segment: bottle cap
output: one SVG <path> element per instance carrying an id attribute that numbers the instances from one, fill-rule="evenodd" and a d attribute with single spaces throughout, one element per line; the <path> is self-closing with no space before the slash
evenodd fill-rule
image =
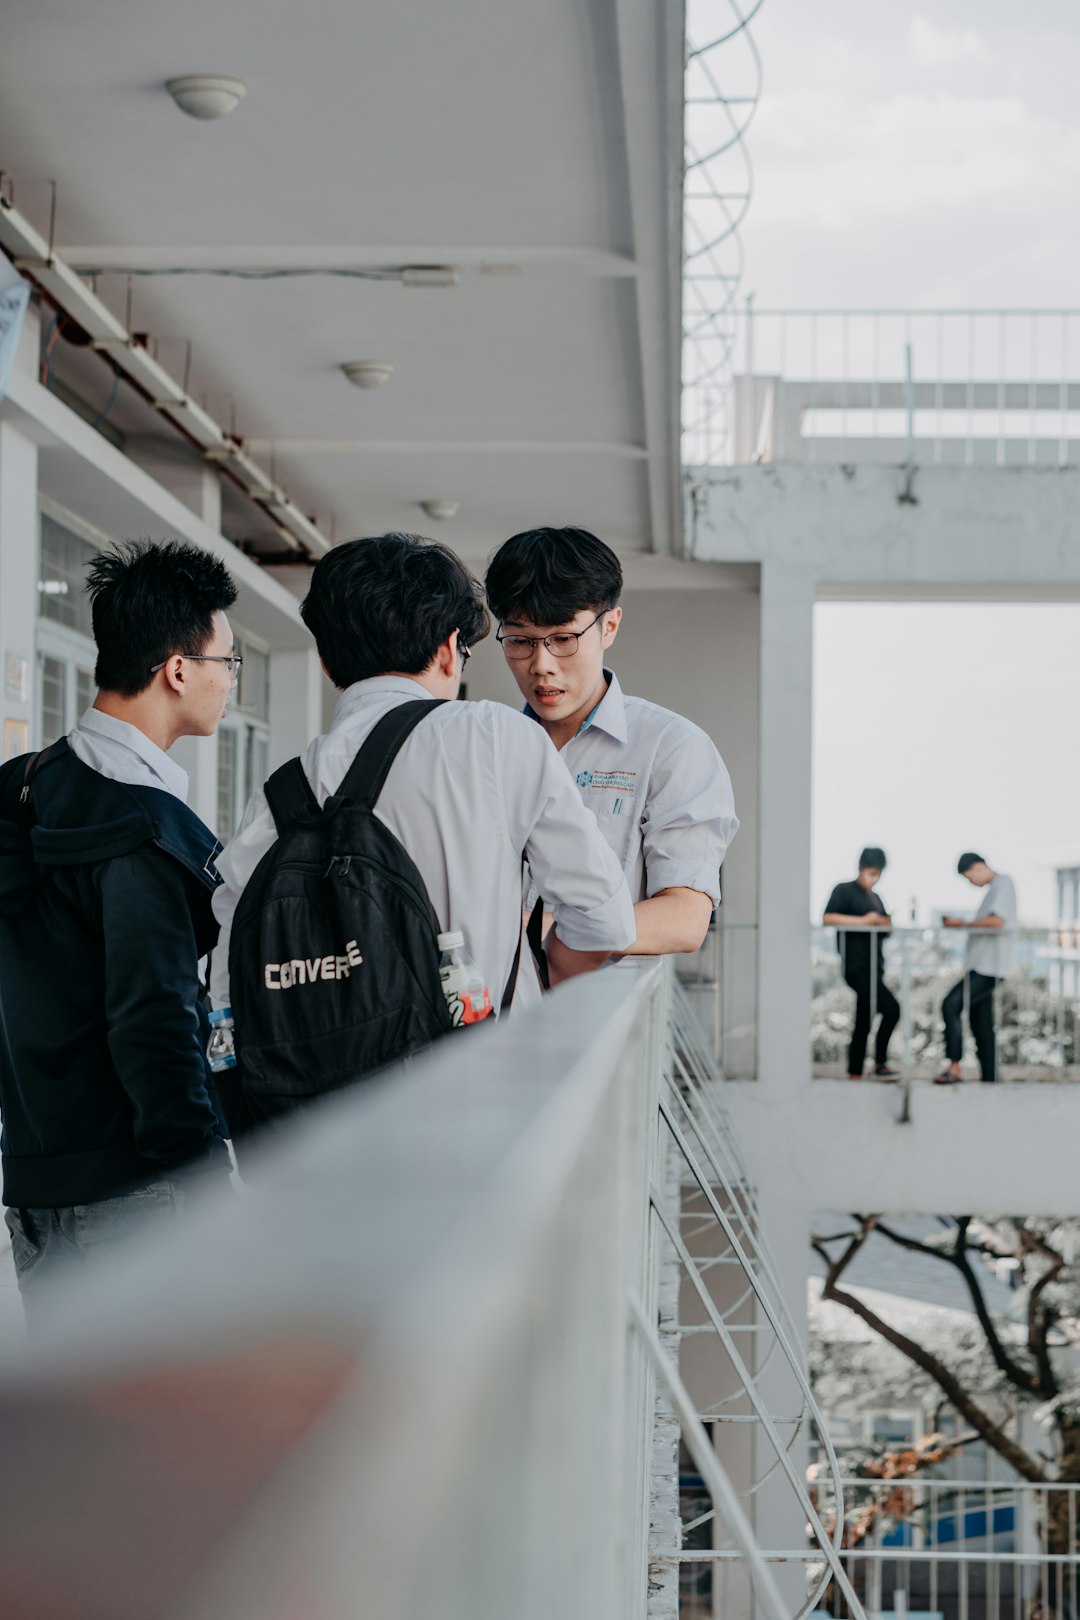
<path id="1" fill-rule="evenodd" d="M 464 934 L 458 930 L 438 934 L 437 941 L 437 946 L 440 952 L 444 952 L 464 947 Z"/>

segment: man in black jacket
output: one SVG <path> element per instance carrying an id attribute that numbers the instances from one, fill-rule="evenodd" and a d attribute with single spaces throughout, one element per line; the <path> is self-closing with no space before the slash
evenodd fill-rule
<path id="1" fill-rule="evenodd" d="M 236 598 L 235 586 L 220 559 L 175 541 L 166 545 L 132 544 L 94 558 L 89 573 L 99 692 L 73 732 L 39 756 L 18 758 L 0 769 L 0 1108 L 2 1115 L 3 1198 L 23 1303 L 33 1316 L 40 1287 L 66 1267 L 94 1268 L 133 1230 L 174 1221 L 194 1170 L 226 1183 L 230 1162 L 206 1064 L 208 1029 L 197 966 L 217 934 L 210 903 L 216 883 L 217 840 L 185 803 L 187 776 L 167 752 L 182 735 L 211 736 L 224 714 L 239 664 L 225 611 Z"/>

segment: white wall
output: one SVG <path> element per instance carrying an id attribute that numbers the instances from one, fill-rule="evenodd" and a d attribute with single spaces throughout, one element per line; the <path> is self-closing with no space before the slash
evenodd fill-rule
<path id="1" fill-rule="evenodd" d="M 804 572 L 824 596 L 835 587 L 875 587 L 924 595 L 1010 596 L 1017 600 L 1080 594 L 1080 468 L 921 467 L 914 478 L 914 503 L 903 502 L 904 476 L 900 468 L 776 464 L 742 466 L 694 474 L 698 488 L 687 509 L 688 544 L 694 557 L 704 561 L 759 561 L 772 557 Z"/>

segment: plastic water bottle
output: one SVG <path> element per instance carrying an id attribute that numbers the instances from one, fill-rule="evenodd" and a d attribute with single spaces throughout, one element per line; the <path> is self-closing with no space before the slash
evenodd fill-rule
<path id="1" fill-rule="evenodd" d="M 441 955 L 439 969 L 440 979 L 454 1028 L 479 1023 L 488 1017 L 492 1010 L 490 995 L 478 966 L 465 949 L 464 936 L 459 930 L 439 934 L 437 942 Z"/>
<path id="2" fill-rule="evenodd" d="M 234 1023 L 230 1006 L 213 1010 L 209 1015 L 211 1030 L 207 1051 L 208 1064 L 212 1073 L 219 1073 L 235 1067 L 236 1061 Z"/>

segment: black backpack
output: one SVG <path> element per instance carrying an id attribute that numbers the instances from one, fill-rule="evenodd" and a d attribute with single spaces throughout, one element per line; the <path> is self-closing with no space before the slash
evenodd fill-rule
<path id="1" fill-rule="evenodd" d="M 229 965 L 239 1075 L 243 1092 L 258 1113 L 276 1114 L 352 1083 L 430 1045 L 453 1028 L 439 978 L 438 921 L 418 869 L 400 842 L 372 811 L 398 751 L 417 724 L 441 702 L 419 700 L 401 704 L 382 717 L 363 744 L 337 792 L 320 808 L 297 757 L 274 772 L 264 787 L 279 838 L 259 864 L 239 901 L 232 926 Z M 520 954 L 520 945 L 501 1005 L 505 1012 L 514 993 Z"/>

